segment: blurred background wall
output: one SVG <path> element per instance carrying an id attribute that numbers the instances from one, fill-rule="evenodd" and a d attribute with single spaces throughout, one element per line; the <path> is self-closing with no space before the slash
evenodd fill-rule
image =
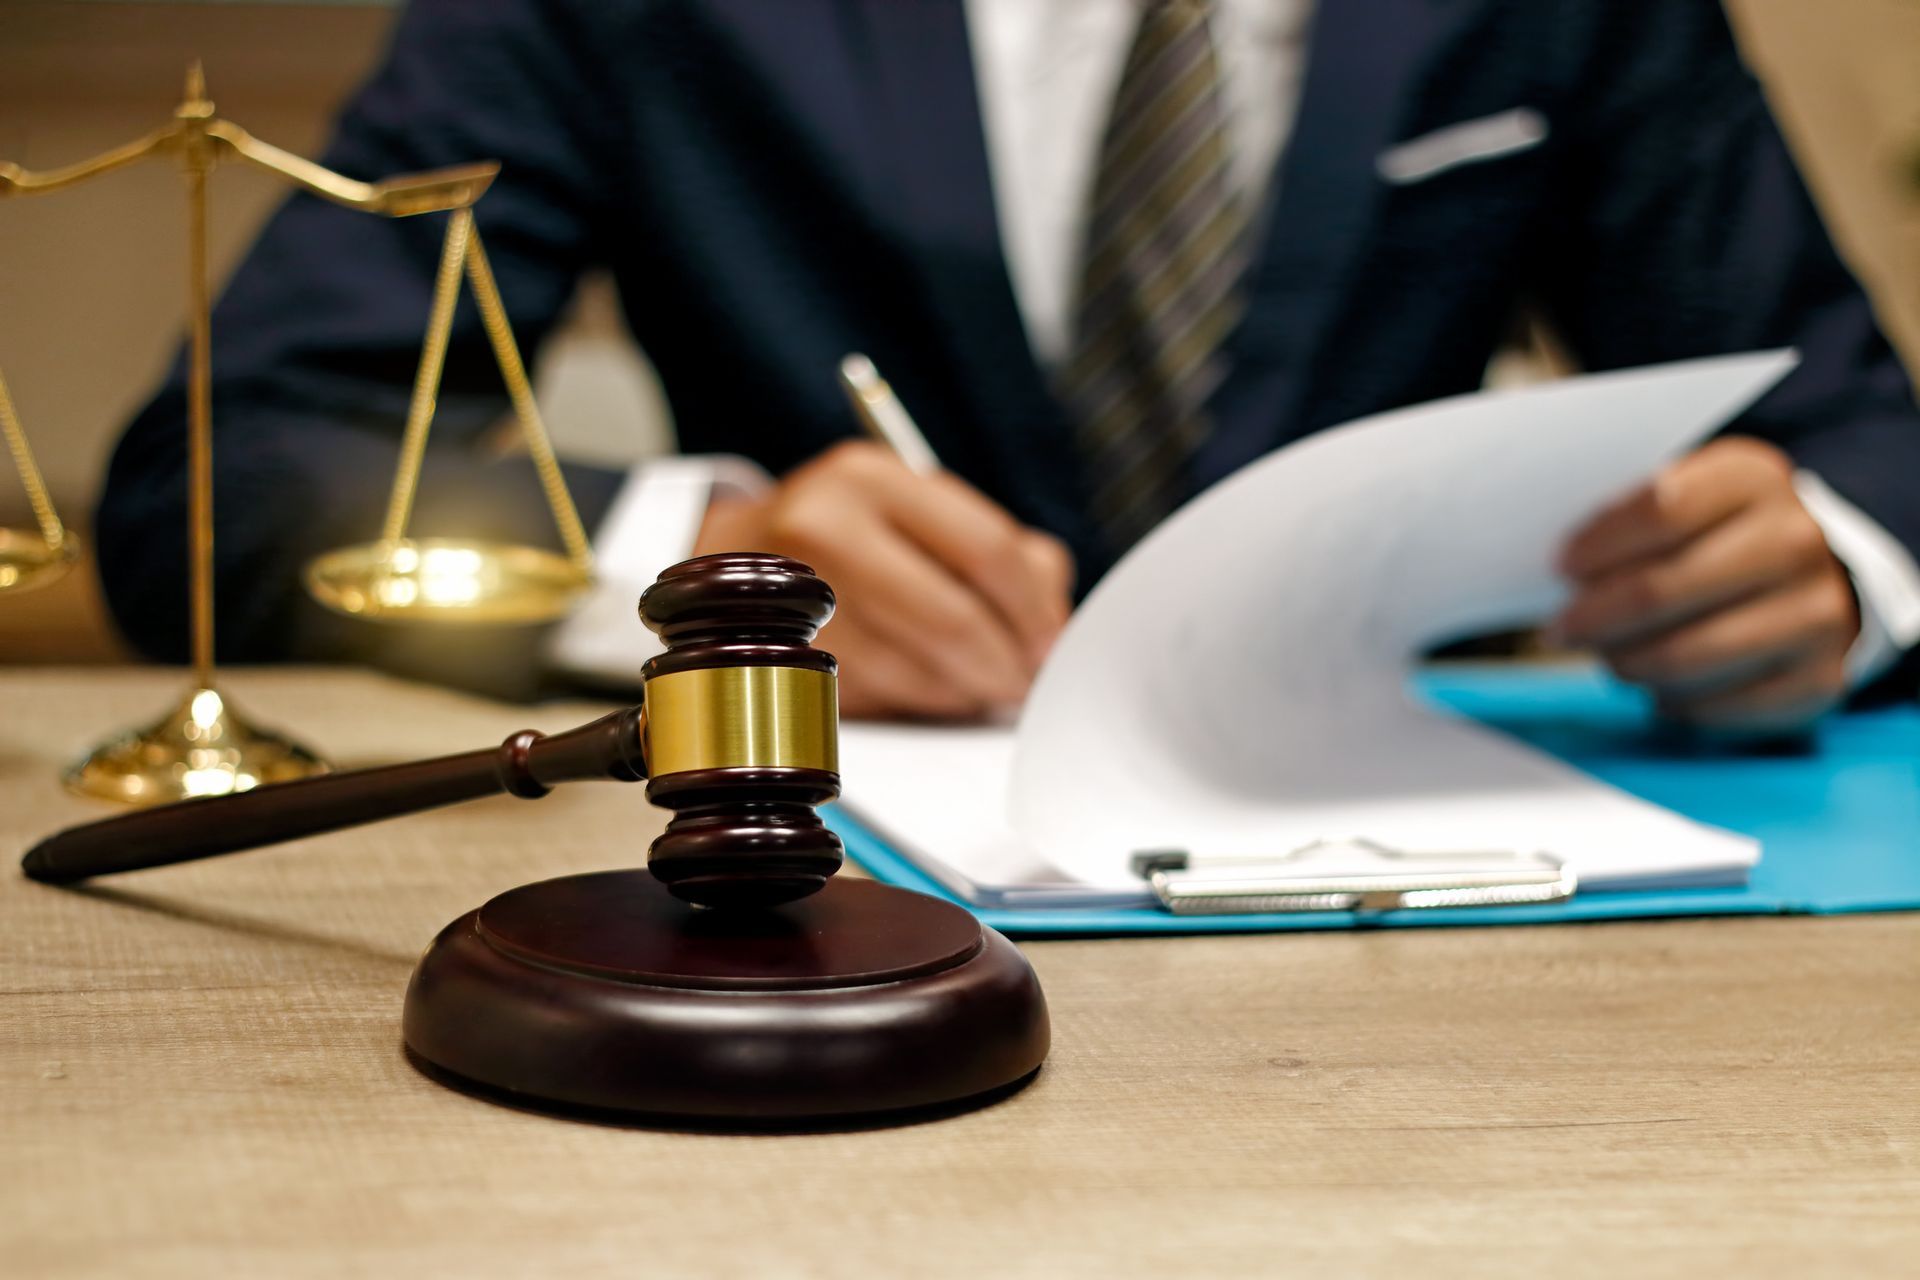
<path id="1" fill-rule="evenodd" d="M 201 57 L 219 110 L 264 138 L 308 155 L 321 148 L 333 110 L 376 60 L 394 12 L 387 0 L 286 3 L 275 0 L 0 0 L 0 158 L 50 168 L 102 150 L 156 126 L 177 102 L 187 62 Z M 178 339 L 182 290 L 183 207 L 177 174 L 156 163 L 55 197 L 0 202 L 0 361 L 63 517 L 84 536 L 108 454 L 120 428 L 150 390 Z M 1867 283 L 1912 368 L 1920 368 L 1920 197 L 1908 183 L 1920 132 L 1920 1 L 1899 0 L 1727 0 L 1739 30 L 1845 252 Z M 620 463 L 670 447 L 670 434 L 652 377 L 624 334 L 603 281 L 584 288 L 568 331 L 543 357 L 538 374 L 543 406 L 562 452 Z M 89 661 L 119 656 L 90 567 L 43 591 L 0 598 L 0 661 Z M 213 233 L 215 278 L 223 278 L 284 192 L 262 175 L 231 168 L 217 178 Z M 0 525 L 27 523 L 24 499 L 10 471 L 0 473 Z"/>

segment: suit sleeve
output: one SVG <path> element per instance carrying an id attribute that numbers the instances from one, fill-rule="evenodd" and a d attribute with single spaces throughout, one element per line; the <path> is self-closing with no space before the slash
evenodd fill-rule
<path id="1" fill-rule="evenodd" d="M 213 387 L 218 652 L 224 662 L 280 659 L 361 660 L 504 693 L 530 693 L 540 635 L 524 628 L 448 635 L 339 619 L 310 602 L 299 584 L 303 564 L 317 552 L 377 537 L 426 321 L 446 215 L 387 220 L 299 195 L 282 207 L 232 279 L 214 314 Z M 386 63 L 347 106 L 323 163 L 364 180 L 491 158 L 503 162 L 502 174 L 476 209 L 476 221 L 523 351 L 530 357 L 550 331 L 605 228 L 610 192 L 598 164 L 621 152 L 591 111 L 594 60 L 566 5 L 529 0 L 417 0 L 399 20 Z M 178 661 L 188 652 L 184 383 L 180 364 L 126 431 L 114 455 L 95 525 L 106 596 L 123 631 L 147 655 Z M 489 458 L 483 443 L 507 410 L 504 388 L 469 294 L 462 292 L 411 533 L 451 533 L 558 546 L 552 521 L 525 457 Z M 620 479 L 615 473 L 571 466 L 568 481 L 589 524 L 609 505 Z"/>
<path id="2" fill-rule="evenodd" d="M 1600 39 L 1591 42 L 1585 91 L 1576 95 L 1562 144 L 1562 197 L 1540 248 L 1544 308 L 1583 364 L 1592 370 L 1767 347 L 1795 346 L 1802 366 L 1728 430 L 1774 441 L 1912 552 L 1920 556 L 1920 415 L 1908 377 L 1879 328 L 1864 291 L 1839 259 L 1755 82 L 1740 58 L 1719 4 L 1711 0 L 1664 0 L 1657 4 L 1607 5 Z M 1890 678 L 1896 688 L 1911 689 L 1919 672 L 1911 654 Z"/>

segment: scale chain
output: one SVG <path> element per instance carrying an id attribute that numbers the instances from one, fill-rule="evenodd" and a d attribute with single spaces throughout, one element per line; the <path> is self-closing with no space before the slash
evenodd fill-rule
<path id="1" fill-rule="evenodd" d="M 0 378 L 0 432 L 4 432 L 8 446 L 25 489 L 32 512 L 49 550 L 58 550 L 65 542 L 65 529 L 55 511 L 41 473 L 33 456 L 4 378 Z"/>

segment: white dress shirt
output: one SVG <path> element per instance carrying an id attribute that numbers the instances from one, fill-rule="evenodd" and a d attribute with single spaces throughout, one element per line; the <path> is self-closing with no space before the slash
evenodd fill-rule
<path id="1" fill-rule="evenodd" d="M 1034 354 L 1045 365 L 1057 363 L 1067 352 L 1083 218 L 1108 111 L 1140 14 L 1142 0 L 966 0 L 966 14 L 1002 244 L 1013 289 Z M 771 483 L 763 471 L 743 459 L 684 457 L 639 465 L 624 484 L 595 538 L 598 581 L 585 606 L 555 630 L 549 658 L 560 671 L 600 681 L 637 682 L 640 664 L 658 648 L 634 626 L 634 602 L 660 571 L 691 553 L 709 498 L 719 490 L 748 496 Z M 1261 200 L 1295 118 L 1313 0 L 1215 0 L 1214 27 L 1235 149 L 1234 180 L 1248 200 Z M 1903 649 L 1920 642 L 1920 564 L 1891 535 L 1809 472 L 1800 473 L 1798 494 L 1851 574 L 1861 606 L 1862 630 L 1849 659 L 1849 671 L 1859 684 L 1884 671 Z"/>

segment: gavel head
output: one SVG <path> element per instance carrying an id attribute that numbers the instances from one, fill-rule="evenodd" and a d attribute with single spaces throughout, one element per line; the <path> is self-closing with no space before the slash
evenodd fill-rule
<path id="1" fill-rule="evenodd" d="M 668 647 L 644 666 L 648 796 L 675 816 L 650 850 L 649 869 L 677 898 L 715 908 L 768 907 L 820 890 L 844 861 L 841 843 L 814 810 L 838 794 L 836 660 L 810 644 L 836 604 L 830 587 L 802 563 L 772 554 L 732 553 L 695 558 L 668 569 L 640 598 L 640 616 Z"/>

